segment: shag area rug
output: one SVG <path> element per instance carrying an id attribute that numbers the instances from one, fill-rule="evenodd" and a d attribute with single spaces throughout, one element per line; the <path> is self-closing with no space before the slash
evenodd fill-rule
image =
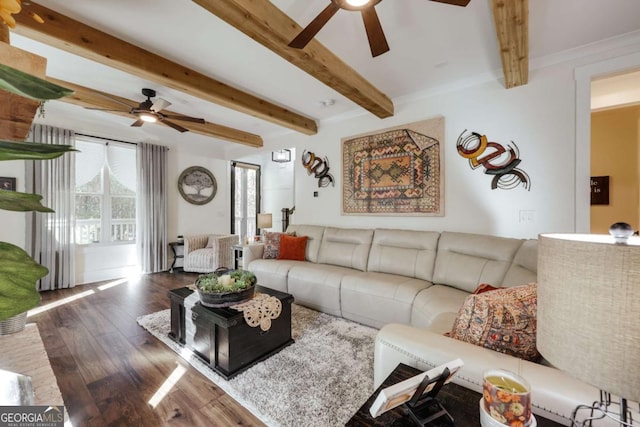
<path id="1" fill-rule="evenodd" d="M 138 324 L 187 360 L 190 364 L 269 426 L 343 426 L 368 398 L 373 390 L 373 365 L 374 341 L 377 330 L 343 319 L 292 304 L 292 335 L 295 342 L 269 358 L 228 381 L 215 373 L 201 360 L 168 337 L 170 329 L 170 309 L 137 318 Z"/>

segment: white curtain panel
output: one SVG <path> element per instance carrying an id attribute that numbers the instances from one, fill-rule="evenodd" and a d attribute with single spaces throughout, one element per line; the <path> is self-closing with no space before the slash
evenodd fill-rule
<path id="1" fill-rule="evenodd" d="M 27 214 L 26 249 L 32 258 L 49 269 L 49 274 L 39 281 L 38 286 L 39 291 L 73 287 L 75 283 L 74 215 L 75 207 L 75 155 L 72 151 L 52 160 L 44 160 L 26 161 L 26 175 L 25 180 L 26 192 L 43 195 L 42 204 L 54 210 L 54 213 L 46 213 L 32 212 Z M 26 141 L 47 144 L 58 144 L 75 146 L 75 132 L 44 125 L 37 124 L 32 126 Z"/>
<path id="2" fill-rule="evenodd" d="M 137 171 L 138 175 L 137 182 L 137 243 L 138 257 L 143 274 L 163 271 L 167 269 L 168 250 L 167 229 L 167 158 L 166 147 L 146 143 L 139 143 L 137 147 Z"/>

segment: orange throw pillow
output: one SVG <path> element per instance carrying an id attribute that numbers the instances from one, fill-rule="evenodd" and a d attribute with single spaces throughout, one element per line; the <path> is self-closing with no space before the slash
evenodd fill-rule
<path id="1" fill-rule="evenodd" d="M 297 260 L 304 261 L 305 259 L 306 247 L 308 236 L 303 236 L 297 237 L 284 234 L 280 236 L 280 247 L 278 257 L 277 259 L 288 260 Z"/>
<path id="2" fill-rule="evenodd" d="M 495 290 L 499 289 L 503 289 L 499 287 L 495 287 L 489 284 L 481 284 L 474 290 L 473 294 L 476 295 Z"/>

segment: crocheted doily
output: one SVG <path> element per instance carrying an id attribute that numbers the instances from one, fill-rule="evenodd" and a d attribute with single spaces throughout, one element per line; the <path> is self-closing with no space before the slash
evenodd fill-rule
<path id="1" fill-rule="evenodd" d="M 245 321 L 249 326 L 254 327 L 260 326 L 261 330 L 265 331 L 269 331 L 273 319 L 277 319 L 281 313 L 282 309 L 282 303 L 278 298 L 264 293 L 256 293 L 252 300 L 229 307 L 231 308 L 243 312 Z"/>

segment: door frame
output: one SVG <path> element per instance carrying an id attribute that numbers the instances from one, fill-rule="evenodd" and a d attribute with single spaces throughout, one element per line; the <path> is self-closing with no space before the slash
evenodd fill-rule
<path id="1" fill-rule="evenodd" d="M 590 178 L 591 140 L 591 81 L 596 78 L 605 76 L 609 74 L 620 73 L 640 69 L 640 53 L 634 53 L 575 68 L 574 74 L 576 95 L 575 152 L 575 180 L 574 185 L 575 191 L 574 231 L 578 233 L 590 233 L 590 187 L 589 182 Z"/>
<path id="2" fill-rule="evenodd" d="M 256 170 L 256 184 L 257 188 L 256 195 L 256 232 L 257 230 L 257 213 L 259 213 L 261 208 L 261 195 L 262 191 L 261 184 L 261 165 L 251 163 L 236 161 L 230 161 L 231 168 L 230 177 L 230 217 L 230 229 L 232 234 L 236 234 L 235 225 L 235 201 L 234 199 L 235 193 L 236 166 L 251 168 Z"/>

